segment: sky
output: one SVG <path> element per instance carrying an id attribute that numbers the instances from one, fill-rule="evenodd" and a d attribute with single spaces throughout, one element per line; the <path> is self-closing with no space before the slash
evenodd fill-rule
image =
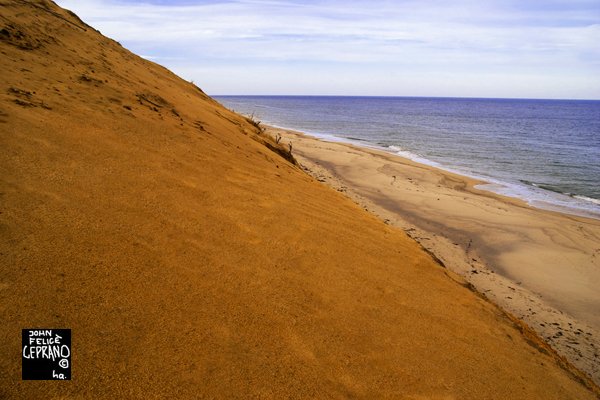
<path id="1" fill-rule="evenodd" d="M 205 0 L 56 0 L 59 5 L 75 12 L 86 22 L 141 56 L 167 67 L 186 80 L 191 80 L 211 95 L 344 95 L 600 99 L 600 0 L 396 0 L 353 1 L 349 0 L 233 0 L 227 1 Z"/>

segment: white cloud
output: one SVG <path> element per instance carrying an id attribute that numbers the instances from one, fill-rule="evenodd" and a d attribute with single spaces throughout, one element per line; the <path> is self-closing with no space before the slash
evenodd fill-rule
<path id="1" fill-rule="evenodd" d="M 395 94 L 400 95 L 429 94 L 456 96 L 466 95 L 478 77 L 493 74 L 495 85 L 485 81 L 486 95 L 517 97 L 600 97 L 600 50 L 596 44 L 600 39 L 600 21 L 595 21 L 585 2 L 549 2 L 547 9 L 542 5 L 525 9 L 522 3 L 493 2 L 389 1 L 315 1 L 301 2 L 242 0 L 177 6 L 106 0 L 58 0 L 59 4 L 76 12 L 87 22 L 131 49 L 193 79 L 211 93 L 317 93 L 345 94 L 349 82 L 363 90 L 362 94 Z M 518 77 L 534 76 L 539 83 L 535 92 Z M 387 76 L 388 87 L 384 87 L 374 76 Z M 297 76 L 306 76 L 300 88 L 297 83 Z M 441 77 L 452 80 L 452 84 L 439 82 Z M 587 89 L 578 83 L 583 80 L 588 82 Z M 405 76 L 413 79 L 408 86 Z M 438 93 L 443 86 L 447 91 Z"/>

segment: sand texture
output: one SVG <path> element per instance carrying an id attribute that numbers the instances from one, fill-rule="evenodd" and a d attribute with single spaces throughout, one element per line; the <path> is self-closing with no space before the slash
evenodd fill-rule
<path id="1" fill-rule="evenodd" d="M 597 399 L 599 390 L 523 326 L 476 293 L 438 263 L 400 229 L 385 224 L 340 193 L 325 186 L 270 148 L 277 148 L 258 128 L 242 117 L 227 111 L 197 88 L 162 67 L 136 56 L 47 0 L 27 2 L 0 0 L 0 149 L 0 398 L 20 399 L 209 398 L 225 399 L 280 398 L 528 399 Z M 73 336 L 73 379 L 69 381 L 21 381 L 21 328 L 71 328 Z"/>

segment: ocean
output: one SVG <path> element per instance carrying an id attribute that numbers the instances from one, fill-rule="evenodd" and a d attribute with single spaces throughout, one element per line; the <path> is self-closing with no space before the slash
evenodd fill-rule
<path id="1" fill-rule="evenodd" d="M 277 96 L 213 96 L 229 109 L 251 116 L 267 124 L 297 130 L 326 140 L 345 141 L 361 146 L 374 147 L 426 164 L 486 181 L 479 188 L 525 200 L 532 206 L 600 219 L 600 101 L 562 100 L 390 97 Z"/>

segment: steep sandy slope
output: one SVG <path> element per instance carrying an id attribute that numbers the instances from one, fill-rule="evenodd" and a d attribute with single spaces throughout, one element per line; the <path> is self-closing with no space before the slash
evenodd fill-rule
<path id="1" fill-rule="evenodd" d="M 595 394 L 534 338 L 527 339 L 503 313 L 454 280 L 411 240 L 368 215 L 343 196 L 323 186 L 251 137 L 261 137 L 248 121 L 224 109 L 196 88 L 159 66 L 139 58 L 48 1 L 21 2 L 0 1 L 0 213 L 0 398 L 403 398 L 511 398 L 576 399 L 595 398 Z M 71 328 L 73 333 L 73 381 L 21 381 L 20 329 L 30 327 Z"/>

